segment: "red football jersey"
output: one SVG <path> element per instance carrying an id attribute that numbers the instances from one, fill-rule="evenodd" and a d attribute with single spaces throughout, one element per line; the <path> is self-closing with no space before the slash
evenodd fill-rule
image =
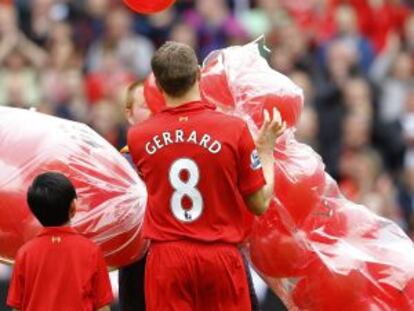
<path id="1" fill-rule="evenodd" d="M 9 290 L 7 302 L 8 306 L 21 310 L 42 311 L 48 310 L 83 311 L 92 311 L 111 303 L 113 297 L 106 265 L 102 254 L 98 246 L 82 236 L 70 227 L 48 227 L 43 229 L 37 237 L 27 243 L 18 251 Z"/>
<path id="2" fill-rule="evenodd" d="M 160 241 L 170 241 L 182 239 L 192 239 L 200 241 L 217 241 L 233 243 L 242 242 L 249 232 L 253 217 L 246 207 L 243 197 L 259 190 L 265 183 L 260 161 L 252 138 L 246 123 L 240 119 L 218 112 L 204 102 L 191 102 L 175 108 L 168 108 L 141 124 L 130 129 L 128 136 L 128 144 L 131 155 L 140 175 L 146 184 L 148 193 L 147 211 L 144 222 L 144 236 L 150 239 Z"/>

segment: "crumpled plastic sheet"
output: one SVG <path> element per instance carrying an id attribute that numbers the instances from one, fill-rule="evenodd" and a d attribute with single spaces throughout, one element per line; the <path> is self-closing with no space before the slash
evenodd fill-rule
<path id="1" fill-rule="evenodd" d="M 242 116 L 246 116 L 257 124 L 261 123 L 264 109 L 270 110 L 274 107 L 278 109 L 283 119 L 290 128 L 298 122 L 303 105 L 303 91 L 287 77 L 270 68 L 266 59 L 262 55 L 270 52 L 259 42 L 241 47 L 235 46 L 213 52 L 204 60 L 200 85 L 203 97 L 207 101 L 226 111 L 233 110 Z"/>
<path id="2" fill-rule="evenodd" d="M 336 183 L 325 171 L 325 167 L 319 155 L 308 146 L 295 140 L 294 127 L 297 123 L 303 106 L 302 90 L 285 76 L 271 69 L 263 56 L 264 47 L 260 39 L 244 46 L 236 46 L 213 52 L 204 62 L 201 84 L 203 97 L 227 113 L 239 116 L 247 121 L 253 134 L 256 134 L 262 122 L 263 109 L 278 108 L 290 128 L 278 140 L 274 151 L 275 165 L 275 194 L 268 211 L 262 216 L 256 218 L 251 235 L 244 249 L 256 270 L 290 310 L 329 311 L 369 311 L 414 310 L 414 250 L 412 241 L 394 222 L 376 215 L 365 207 L 347 200 L 341 193 Z"/>
<path id="3" fill-rule="evenodd" d="M 0 107 L 0 261 L 12 263 L 20 246 L 37 234 L 41 226 L 31 213 L 26 202 L 27 189 L 37 175 L 47 171 L 56 171 L 65 174 L 73 183 L 77 190 L 78 198 L 78 209 L 72 221 L 73 227 L 100 246 L 109 266 L 118 267 L 126 265 L 136 260 L 145 252 L 146 244 L 141 235 L 141 228 L 145 210 L 147 194 L 145 186 L 127 160 L 103 138 L 86 125 L 61 119 L 32 111 L 14 108 Z"/>

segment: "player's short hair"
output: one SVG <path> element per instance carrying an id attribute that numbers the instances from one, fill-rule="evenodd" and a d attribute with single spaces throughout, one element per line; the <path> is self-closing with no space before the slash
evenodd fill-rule
<path id="1" fill-rule="evenodd" d="M 168 41 L 155 52 L 151 63 L 152 69 L 158 85 L 167 95 L 176 98 L 182 96 L 189 91 L 196 81 L 198 69 L 198 62 L 197 57 L 193 49 L 189 46 L 185 44 L 171 41 Z"/>
<path id="2" fill-rule="evenodd" d="M 134 93 L 137 88 L 143 86 L 144 82 L 141 80 L 137 80 L 128 85 L 127 89 L 126 87 L 125 104 L 125 109 L 132 109 L 134 102 Z"/>
<path id="3" fill-rule="evenodd" d="M 48 172 L 39 175 L 35 178 L 28 190 L 27 196 L 27 200 L 30 210 L 43 226 L 47 227 L 54 226 L 61 226 L 68 222 L 70 218 L 69 213 L 71 204 L 76 197 L 77 197 L 75 188 L 69 179 L 60 173 L 54 172 Z"/>

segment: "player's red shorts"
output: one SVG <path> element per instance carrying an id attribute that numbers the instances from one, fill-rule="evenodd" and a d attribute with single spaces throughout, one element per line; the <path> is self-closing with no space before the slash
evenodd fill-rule
<path id="1" fill-rule="evenodd" d="M 173 242 L 153 242 L 148 254 L 146 267 L 145 282 L 146 305 L 148 311 L 188 311 L 251 311 L 251 306 L 247 279 L 243 261 L 238 248 L 230 244 L 204 243 L 185 241 L 177 241 Z"/>

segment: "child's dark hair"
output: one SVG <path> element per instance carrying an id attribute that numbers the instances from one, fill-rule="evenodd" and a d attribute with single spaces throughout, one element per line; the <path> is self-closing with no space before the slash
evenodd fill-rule
<path id="1" fill-rule="evenodd" d="M 71 203 L 76 197 L 76 192 L 74 187 L 70 180 L 60 173 L 54 172 L 47 172 L 37 176 L 28 190 L 27 197 L 27 201 L 31 211 L 43 226 L 47 227 L 63 225 L 68 222 L 70 218 L 69 214 Z"/>

